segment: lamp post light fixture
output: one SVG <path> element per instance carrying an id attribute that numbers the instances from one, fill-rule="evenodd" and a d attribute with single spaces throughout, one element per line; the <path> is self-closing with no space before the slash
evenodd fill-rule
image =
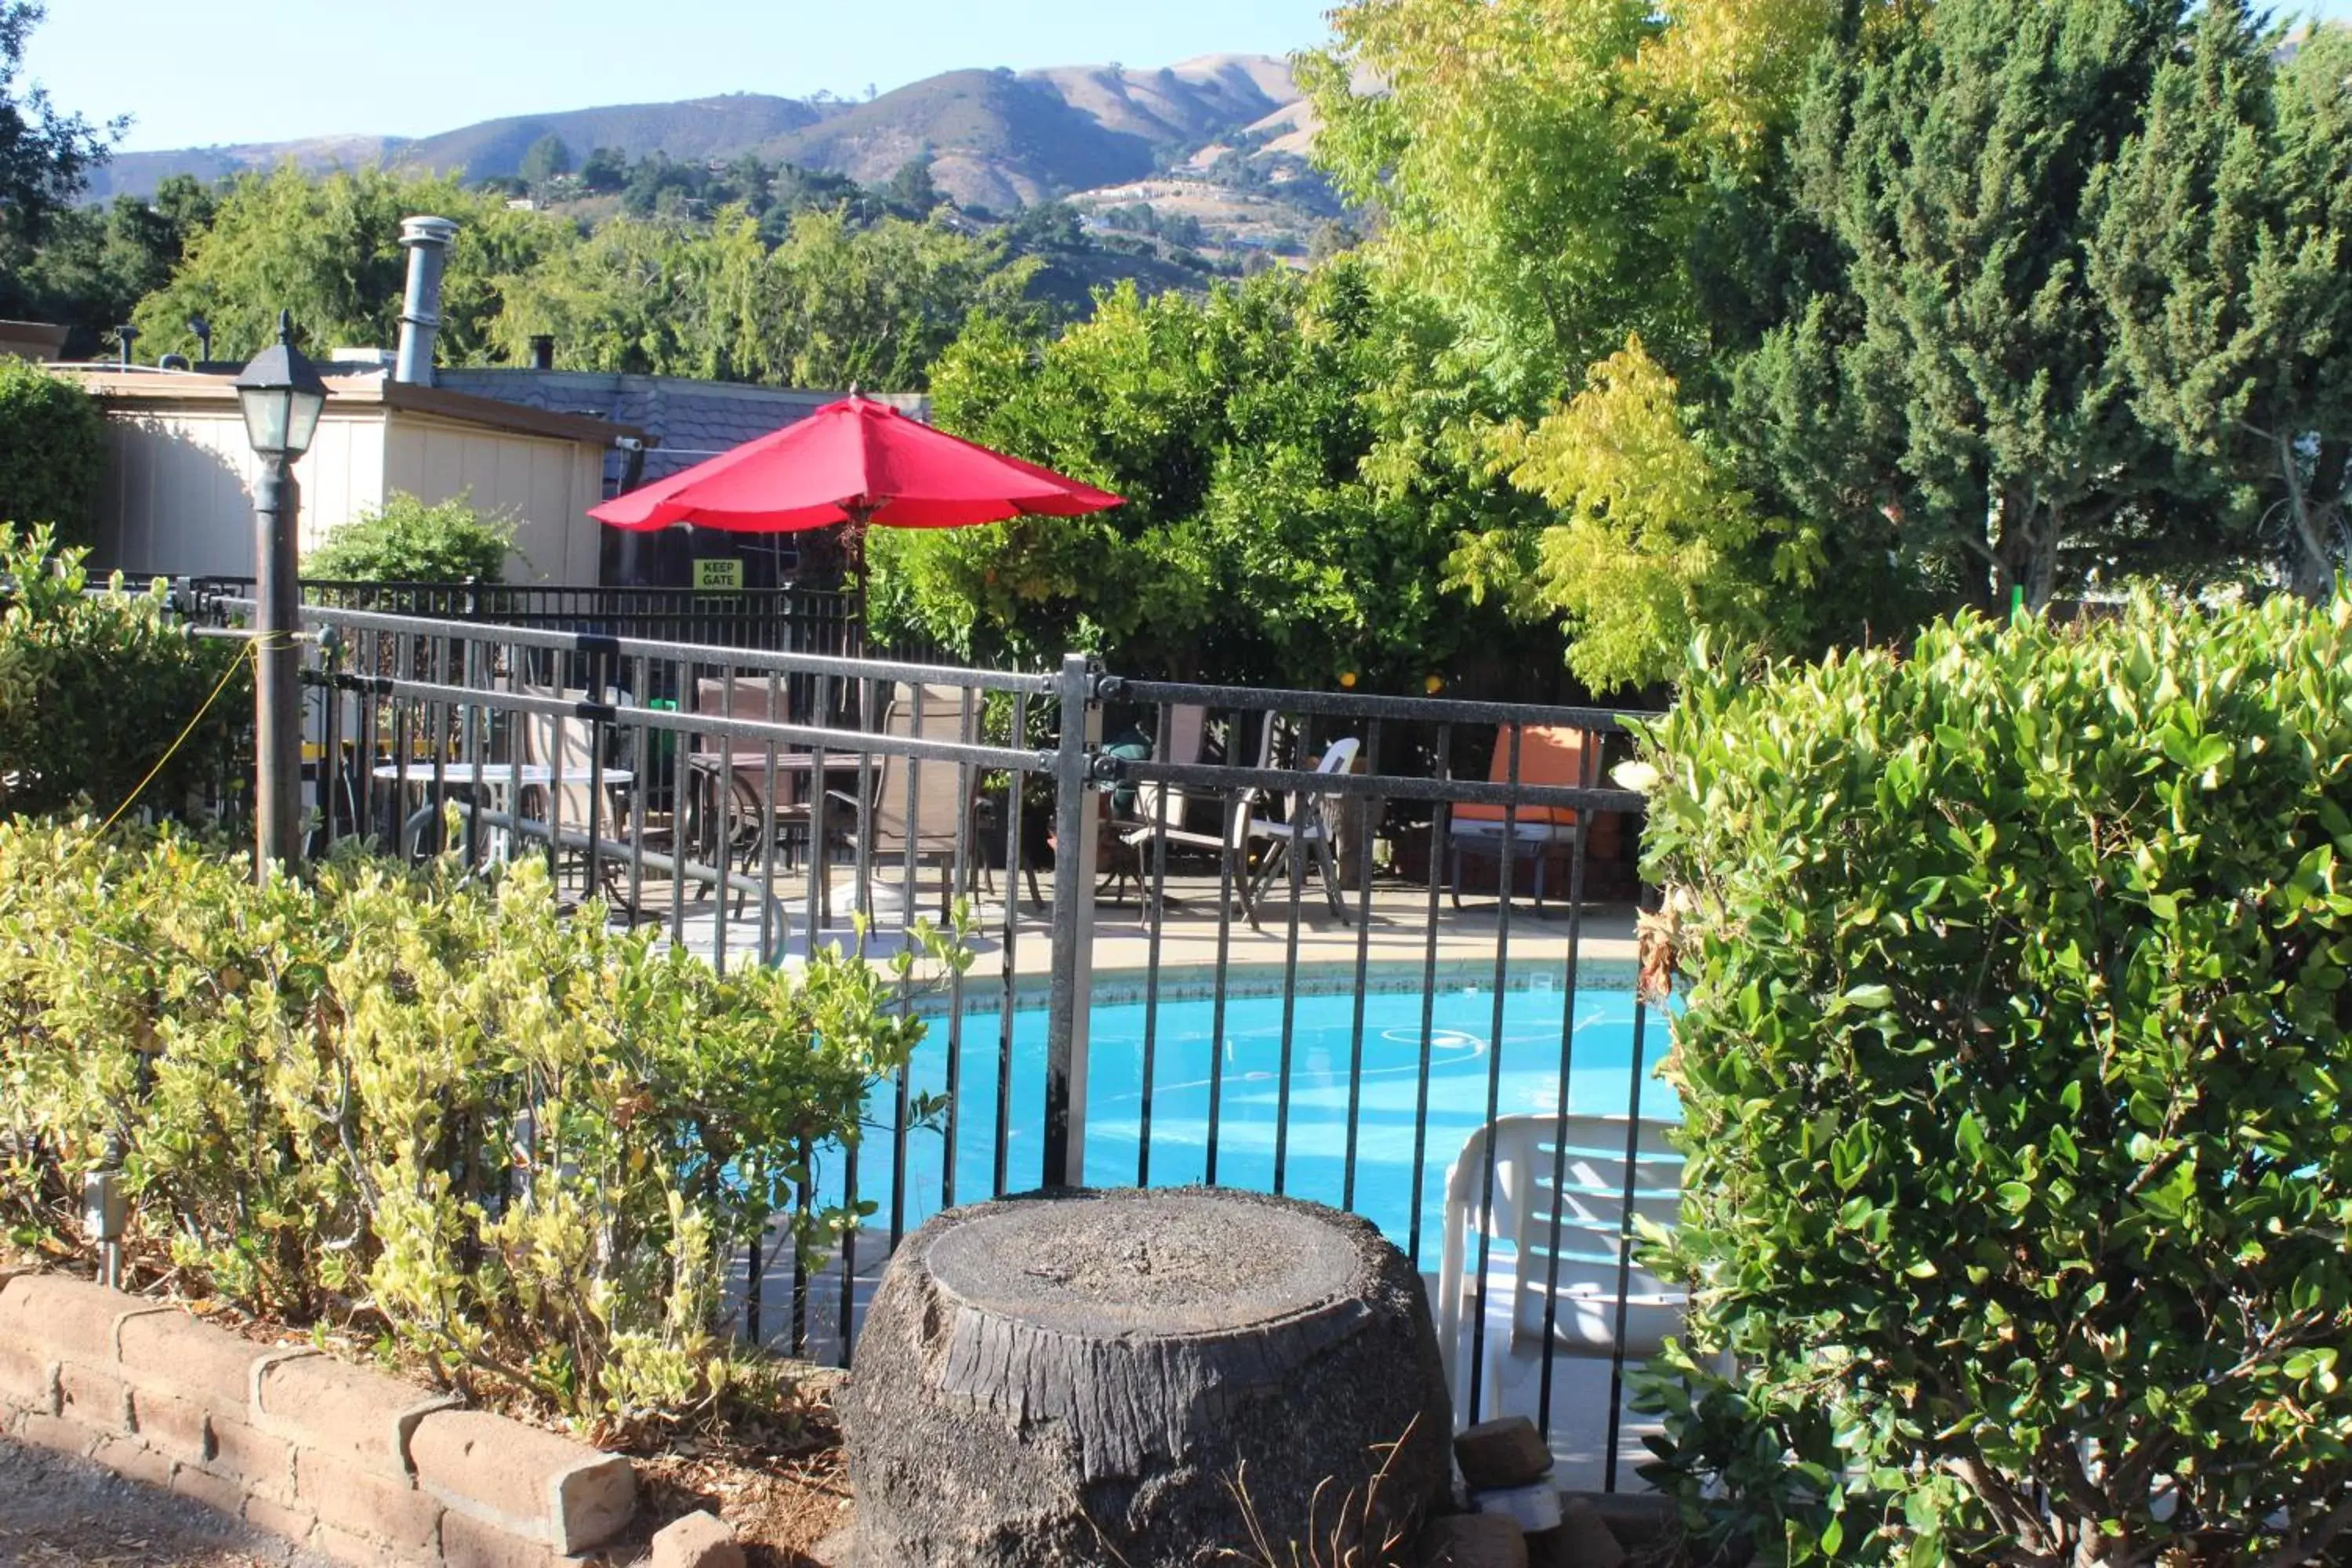
<path id="1" fill-rule="evenodd" d="M 263 463 L 256 497 L 257 661 L 256 682 L 256 876 L 260 881 L 298 858 L 299 846 L 301 705 L 297 640 L 299 611 L 298 535 L 299 492 L 291 468 L 311 444 L 327 396 L 325 384 L 311 363 L 293 345 L 289 312 L 280 311 L 278 342 L 250 361 L 235 382 L 251 446 Z"/>

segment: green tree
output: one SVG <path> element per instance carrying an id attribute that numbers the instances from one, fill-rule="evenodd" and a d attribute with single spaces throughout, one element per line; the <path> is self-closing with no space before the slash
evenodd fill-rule
<path id="1" fill-rule="evenodd" d="M 1324 121 L 1316 156 L 1347 195 L 1385 216 L 1379 251 L 1453 319 L 1486 374 L 1532 404 L 1575 390 L 1586 370 L 1638 334 L 1670 371 L 1689 363 L 1705 346 L 1692 296 L 1688 250 L 1703 213 L 1717 195 L 1709 174 L 1758 168 L 1797 100 L 1804 67 L 1839 9 L 1828 0 L 1726 0 L 1658 7 L 1643 0 L 1503 0 L 1470 6 L 1442 0 L 1360 0 L 1333 12 L 1334 47 L 1302 58 L 1302 78 Z"/>
<path id="2" fill-rule="evenodd" d="M 919 221 L 928 218 L 944 200 L 931 175 L 931 157 L 928 152 L 900 165 L 880 193 L 889 210 L 897 216 Z"/>
<path id="3" fill-rule="evenodd" d="M 2193 46 L 2158 70 L 2144 132 L 2126 143 L 2104 187 L 2088 274 L 2110 311 L 2137 416 L 2179 451 L 2239 529 L 2228 544 L 2283 563 L 2289 584 L 2307 598 L 2323 596 L 2351 554 L 2344 510 L 2352 454 L 2352 38 L 2331 27 L 2305 38 L 2284 70 L 2273 66 L 2280 37 L 2233 0 L 2215 0 L 2198 14 Z"/>
<path id="4" fill-rule="evenodd" d="M 1496 447 L 1515 485 L 1541 496 L 1560 516 L 1538 531 L 1494 531 L 1467 542 L 1449 563 L 1451 578 L 1480 599 L 1490 589 L 1518 595 L 1518 609 L 1562 617 L 1570 635 L 1569 663 L 1578 678 L 1596 691 L 1671 681 L 1694 637 L 1705 629 L 1724 644 L 1783 651 L 1802 641 L 1803 625 L 1791 626 L 1786 605 L 1812 585 L 1821 563 L 1813 531 L 1768 521 L 1722 452 L 1678 400 L 1678 388 L 1635 340 L 1595 370 L 1588 389 L 1531 429 L 1507 427 Z"/>
<path id="5" fill-rule="evenodd" d="M 1021 520 L 988 528 L 871 538 L 876 605 L 886 620 L 977 653 L 1040 658 L 1076 646 L 1098 649 L 1128 668 L 1325 685 L 1348 673 L 1377 685 L 1415 681 L 1488 627 L 1437 586 L 1444 556 L 1479 485 L 1407 449 L 1418 399 L 1388 397 L 1399 357 L 1415 339 L 1362 266 L 1339 263 L 1307 279 L 1285 269 L 1195 300 L 1170 292 L 1145 300 L 1130 283 L 1100 297 L 1093 318 L 1047 342 L 999 321 L 978 320 L 939 367 L 934 410 L 943 427 L 1115 490 L 1127 504 L 1097 517 Z"/>
<path id="6" fill-rule="evenodd" d="M 676 162 L 658 150 L 643 157 L 632 165 L 622 193 L 623 211 L 637 218 L 654 216 L 657 211 L 682 211 L 682 198 L 698 197 L 704 184 L 705 172 L 698 165 Z"/>
<path id="7" fill-rule="evenodd" d="M 86 186 L 89 172 L 103 163 L 130 121 L 121 118 L 96 128 L 79 115 L 59 110 L 39 86 L 18 88 L 26 40 L 47 13 L 39 0 L 0 0 L 0 239 L 27 244 L 39 241 L 52 218 L 68 206 Z"/>
<path id="8" fill-rule="evenodd" d="M 1083 252 L 1089 248 L 1078 211 L 1065 202 L 1048 200 L 1024 208 L 1004 227 L 1005 241 L 1019 254 L 1050 258 Z"/>
<path id="9" fill-rule="evenodd" d="M 524 153 L 518 167 L 519 175 L 530 187 L 538 188 L 558 176 L 572 173 L 572 154 L 560 135 L 551 132 L 533 142 Z"/>
<path id="10" fill-rule="evenodd" d="M 514 547 L 515 529 L 511 518 L 478 511 L 465 494 L 430 504 L 411 494 L 396 491 L 379 508 L 368 509 L 330 531 L 322 544 L 301 563 L 303 576 L 319 580 L 384 583 L 499 583 Z"/>
<path id="11" fill-rule="evenodd" d="M 1765 465 L 1791 494 L 1837 501 L 1842 517 L 1978 605 L 2004 604 L 2014 588 L 2037 608 L 2059 587 L 2061 573 L 2130 567 L 2134 537 L 2166 501 L 2171 457 L 2136 413 L 2108 317 L 2088 277 L 2094 194 L 2140 123 L 2149 85 L 2178 36 L 2177 5 L 2126 0 L 1942 0 L 1929 26 L 1906 27 L 1884 47 L 1827 55 L 1804 100 L 1793 153 L 1801 211 L 1836 247 L 1843 266 L 1835 289 L 1798 304 L 1745 367 L 1741 419 Z"/>
<path id="12" fill-rule="evenodd" d="M 1451 581 L 1528 616 L 1564 619 L 1577 637 L 1570 659 L 1580 678 L 1603 685 L 1646 681 L 1674 669 L 1695 629 L 1782 647 L 1803 647 L 1826 623 L 1816 612 L 1823 542 L 1810 521 L 1781 522 L 1724 419 L 1721 366 L 1775 319 L 1754 302 L 1781 247 L 1757 244 L 1755 216 L 1773 237 L 1787 176 L 1783 145 L 1816 50 L 1887 30 L 1895 18 L 1881 5 L 1734 0 L 1656 6 L 1633 0 L 1506 0 L 1468 7 L 1437 0 L 1361 0 L 1335 13 L 1336 47 L 1301 64 L 1324 123 L 1317 158 L 1377 222 L 1361 252 L 1401 287 L 1424 296 L 1448 331 L 1424 382 L 1475 410 L 1444 443 L 1553 508 L 1497 507 L 1472 519 L 1451 564 Z"/>
<path id="13" fill-rule="evenodd" d="M 755 216 L 762 216 L 773 204 L 774 171 L 754 153 L 744 153 L 729 163 L 722 174 L 715 177 L 706 188 L 706 195 L 724 204 L 740 205 Z"/>
<path id="14" fill-rule="evenodd" d="M 775 205 L 768 216 L 774 226 L 773 238 L 780 241 L 789 231 L 790 219 L 807 209 L 845 210 L 851 217 L 862 223 L 882 216 L 875 198 L 849 176 L 834 172 L 807 169 L 789 163 L 778 166 L 769 186 Z"/>
<path id="15" fill-rule="evenodd" d="M 193 353 L 197 345 L 185 322 L 200 314 L 213 323 L 217 358 L 243 359 L 274 340 L 277 311 L 290 310 L 301 339 L 316 344 L 389 347 L 396 342 L 407 258 L 398 241 L 402 219 L 425 213 L 449 216 L 461 226 L 446 273 L 438 356 L 447 363 L 484 363 L 510 279 L 534 270 L 577 242 L 573 226 L 546 214 L 509 212 L 501 200 L 461 189 L 453 179 L 406 177 L 372 168 L 311 177 L 289 163 L 270 173 L 242 177 L 225 193 L 210 226 L 188 243 L 185 259 L 168 284 L 144 298 L 132 317 L 148 349 Z"/>
<path id="16" fill-rule="evenodd" d="M 1017 312 L 1032 263 L 1006 261 L 996 246 L 943 227 L 893 218 L 858 228 L 841 211 L 804 210 L 793 217 L 783 243 L 770 250 L 747 210 L 725 208 L 705 227 L 669 219 L 614 219 L 582 243 L 508 280 L 495 340 L 518 354 L 536 332 L 555 334 L 565 363 L 582 368 L 875 390 L 921 390 L 930 369 L 975 308 Z"/>
<path id="17" fill-rule="evenodd" d="M 213 208 L 211 194 L 188 175 L 167 176 L 151 200 L 119 195 L 106 207 L 73 207 L 55 215 L 40 245 L 20 249 L 18 265 L 0 272 L 0 314 L 52 321 L 72 329 L 64 351 L 68 358 L 95 358 L 107 333 L 129 320 L 139 300 L 167 284 L 194 237 L 209 223 Z"/>
<path id="18" fill-rule="evenodd" d="M 78 386 L 20 359 L 0 357 L 0 525 L 50 526 L 69 542 L 85 535 L 92 520 L 105 462 L 103 420 L 94 399 Z"/>
<path id="19" fill-rule="evenodd" d="M 581 164 L 579 174 L 583 188 L 593 194 L 612 194 L 622 190 L 627 180 L 627 161 L 622 150 L 611 147 L 596 147 Z"/>

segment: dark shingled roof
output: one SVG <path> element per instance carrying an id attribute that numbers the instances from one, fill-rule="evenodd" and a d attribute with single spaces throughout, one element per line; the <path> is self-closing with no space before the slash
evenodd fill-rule
<path id="1" fill-rule="evenodd" d="M 444 369 L 435 372 L 437 387 L 560 413 L 588 415 L 643 429 L 647 442 L 639 483 L 651 482 L 804 417 L 844 393 L 768 387 L 660 376 L 511 368 Z M 930 401 L 921 395 L 869 395 L 919 418 L 928 419 Z M 616 494 L 626 468 L 628 454 L 615 450 L 605 455 L 605 494 Z"/>

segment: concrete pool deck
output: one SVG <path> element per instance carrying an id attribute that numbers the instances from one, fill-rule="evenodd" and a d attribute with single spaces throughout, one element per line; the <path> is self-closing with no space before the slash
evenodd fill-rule
<path id="1" fill-rule="evenodd" d="M 1432 924 L 1427 887 L 1382 879 L 1373 884 L 1368 932 L 1352 923 L 1361 894 L 1349 895 L 1349 922 L 1335 919 L 1326 900 L 1312 891 L 1299 903 L 1296 929 L 1297 963 L 1322 985 L 1350 973 L 1359 957 L 1390 973 L 1428 962 Z M 1212 876 L 1169 877 L 1167 910 L 1158 928 L 1161 973 L 1213 970 L 1220 957 L 1219 885 Z M 1469 899 L 1459 911 L 1441 894 L 1433 930 L 1442 982 L 1491 982 L 1501 925 L 1494 898 Z M 1097 975 L 1139 979 L 1151 964 L 1153 927 L 1132 891 L 1122 900 L 1097 898 L 1091 952 Z M 1514 903 L 1508 921 L 1508 967 L 1512 978 L 1564 973 L 1571 923 L 1564 900 L 1547 900 L 1541 916 L 1523 899 Z M 1636 958 L 1634 910 L 1628 903 L 1586 903 L 1578 934 L 1580 970 L 1596 982 L 1628 973 Z M 1253 930 L 1236 906 L 1223 935 L 1226 963 L 1234 970 L 1278 971 L 1289 962 L 1293 928 L 1289 900 L 1278 892 L 1261 906 L 1261 928 Z M 1052 906 L 1022 897 L 1013 937 L 1013 972 L 1024 981 L 1049 976 L 1052 960 Z M 1003 907 L 1001 885 L 974 898 L 973 983 L 986 983 L 1003 973 Z M 708 898 L 685 901 L 680 936 L 688 949 L 709 957 L 718 951 L 719 911 Z M 783 952 L 788 963 L 806 956 L 805 883 L 778 877 L 779 905 L 790 932 Z M 877 884 L 867 952 L 884 958 L 898 947 L 897 887 Z M 843 871 L 831 878 L 832 917 L 821 933 L 821 944 L 853 944 L 854 878 Z M 761 921 L 757 905 L 747 901 L 739 915 L 730 901 L 725 924 L 727 961 L 735 963 L 760 943 Z M 667 925 L 671 910 L 666 884 L 646 884 L 646 915 Z M 936 880 L 921 883 L 919 912 L 936 913 Z"/>

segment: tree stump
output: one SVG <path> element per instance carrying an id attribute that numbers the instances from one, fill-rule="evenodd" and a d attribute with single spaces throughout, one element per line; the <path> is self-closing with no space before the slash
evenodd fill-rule
<path id="1" fill-rule="evenodd" d="M 1176 1568 L 1247 1547 L 1259 1531 L 1287 1561 L 1287 1542 L 1330 1542 L 1335 1527 L 1375 1546 L 1444 1498 L 1449 1482 L 1449 1409 L 1425 1295 L 1407 1259 L 1367 1221 L 1318 1205 L 1222 1189 L 1045 1193 L 955 1209 L 934 1217 L 899 1248 L 877 1292 L 839 1400 L 858 1523 L 848 1560 L 862 1568 L 1091 1563 Z"/>

